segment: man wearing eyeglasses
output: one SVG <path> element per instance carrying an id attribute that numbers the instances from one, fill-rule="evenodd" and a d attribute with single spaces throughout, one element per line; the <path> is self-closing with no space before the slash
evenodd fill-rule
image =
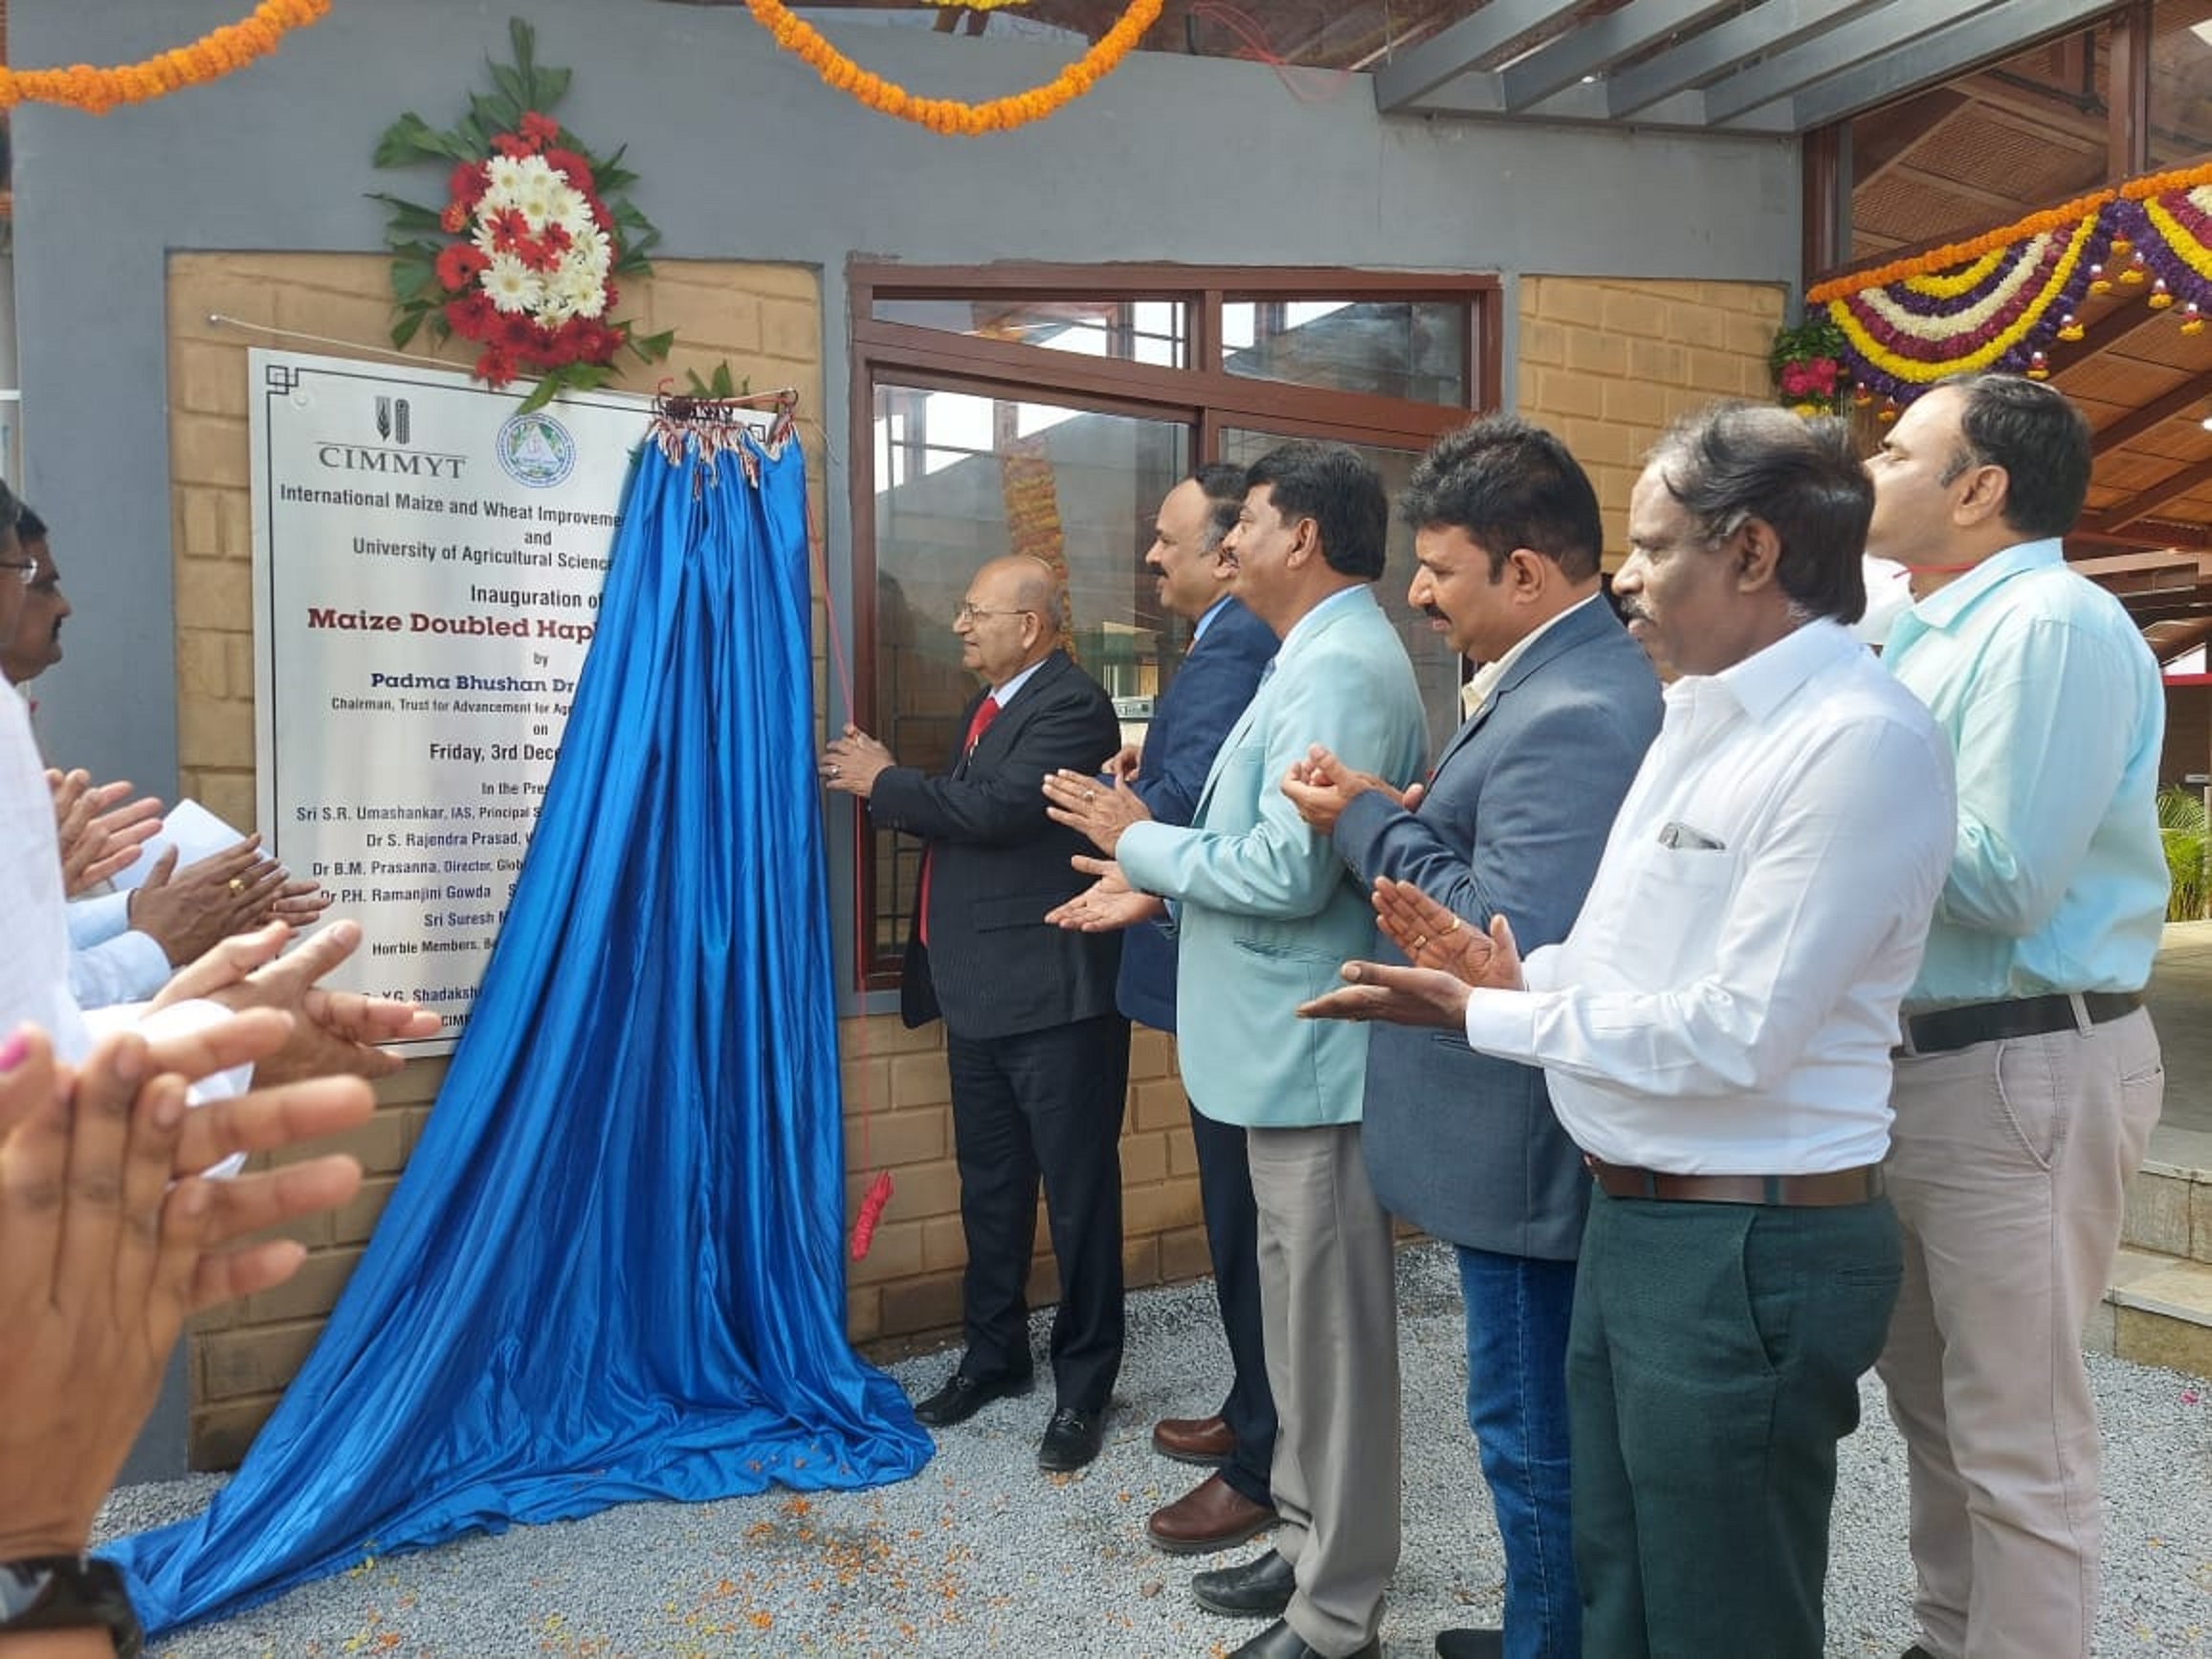
<path id="1" fill-rule="evenodd" d="M 827 746 L 819 770 L 828 788 L 865 802 L 875 826 L 918 836 L 926 843 L 902 982 L 902 1015 L 910 1029 L 943 1015 L 967 1263 L 962 1287 L 963 1355 L 949 1381 L 917 1406 L 917 1419 L 933 1427 L 952 1427 L 999 1397 L 1028 1393 L 1033 1382 L 1024 1289 L 1031 1258 L 1040 1176 L 1062 1292 L 1050 1340 L 1056 1401 L 1037 1453 L 1046 1471 L 1078 1470 L 1096 1456 L 1123 1343 L 1119 1139 L 1126 1088 L 1129 1025 L 1115 1006 L 1119 939 L 1063 933 L 1041 918 L 1088 884 L 1070 865 L 1088 844 L 1048 818 L 1041 780 L 1063 766 L 1095 775 L 1119 746 L 1119 726 L 1108 697 L 1061 649 L 1059 581 L 1041 560 L 1020 556 L 994 560 L 977 572 L 953 620 L 963 664 L 985 687 L 962 713 L 963 737 L 939 774 L 897 764 L 884 743 L 852 726 Z"/>
<path id="2" fill-rule="evenodd" d="M 44 521 L 25 505 L 16 530 L 22 557 L 7 566 L 26 587 L 15 625 L 0 634 L 0 670 L 12 684 L 22 685 L 61 660 L 60 630 L 73 609 L 61 591 Z"/>

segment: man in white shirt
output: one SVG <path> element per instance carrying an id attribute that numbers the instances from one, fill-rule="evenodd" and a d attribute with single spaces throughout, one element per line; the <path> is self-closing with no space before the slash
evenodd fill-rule
<path id="1" fill-rule="evenodd" d="M 1858 1423 L 1857 1379 L 1879 1352 L 1901 1275 L 1898 1225 L 1881 1187 L 1898 1005 L 1917 967 L 1953 839 L 1950 757 L 1929 716 L 1848 633 L 1865 602 L 1861 560 L 1871 493 L 1840 423 L 1801 421 L 1781 409 L 1734 405 L 1690 419 L 1661 440 L 1630 498 L 1630 553 L 1614 585 L 1631 630 L 1672 681 L 1661 732 L 1622 806 L 1587 902 L 1564 941 L 1518 960 L 1507 894 L 1487 939 L 1408 884 L 1379 884 L 1384 925 L 1418 966 L 1348 965 L 1352 986 L 1308 1005 L 1307 1014 L 1462 1028 L 1474 1050 L 1544 1068 L 1554 1105 L 1596 1177 L 1567 1359 L 1576 1556 L 1583 1588 L 1585 1650 L 1609 1656 L 1754 1652 L 1765 1659 L 1818 1659 L 1836 1442 Z"/>

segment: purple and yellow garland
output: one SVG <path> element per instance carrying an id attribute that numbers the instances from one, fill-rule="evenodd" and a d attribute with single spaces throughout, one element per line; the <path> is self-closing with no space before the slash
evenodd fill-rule
<path id="1" fill-rule="evenodd" d="M 1813 287 L 1807 302 L 1824 307 L 1844 336 L 1846 366 L 1862 390 L 1903 404 L 1946 375 L 1987 369 L 2046 374 L 2046 349 L 2058 340 L 2081 337 L 2075 312 L 2088 296 L 2120 286 L 2144 286 L 2152 309 L 2179 306 L 2184 330 L 2198 333 L 2212 311 L 2212 165 L 2152 176 L 2038 213 L 1972 240 Z"/>

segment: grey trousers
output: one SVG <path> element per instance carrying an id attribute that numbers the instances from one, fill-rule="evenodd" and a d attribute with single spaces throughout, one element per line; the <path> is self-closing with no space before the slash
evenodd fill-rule
<path id="1" fill-rule="evenodd" d="M 1376 1636 L 1400 1543 L 1400 1403 L 1391 1222 L 1373 1195 L 1356 1124 L 1248 1131 L 1251 1186 L 1258 1209 L 1258 1253 L 1267 1366 L 1279 1418 L 1270 1486 L 1281 1519 L 1275 1548 L 1295 1571 L 1297 1585 L 1286 1620 L 1307 1644 L 1324 1655 L 1351 1654 Z"/>
<path id="2" fill-rule="evenodd" d="M 1920 1644 L 1939 1659 L 2087 1659 L 2097 1604 L 2102 1528 L 2099 1431 L 2080 1345 L 2082 1325 L 2106 1287 L 2121 1230 L 2124 1181 L 2137 1168 L 2163 1097 L 2161 1053 L 2147 1011 L 2106 1024 L 1895 1061 L 1889 1187 L 1905 1232 L 1905 1278 L 1879 1371 L 1906 1446 Z"/>

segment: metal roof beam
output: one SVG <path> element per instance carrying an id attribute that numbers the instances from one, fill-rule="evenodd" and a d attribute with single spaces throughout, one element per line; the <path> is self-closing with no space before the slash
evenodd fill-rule
<path id="1" fill-rule="evenodd" d="M 1513 43 L 1575 12 L 1583 0 L 1492 0 L 1479 11 L 1444 30 L 1405 54 L 1379 67 L 1373 76 L 1377 110 L 1387 113 L 1405 111 Z"/>
<path id="2" fill-rule="evenodd" d="M 1711 79 L 1756 55 L 1786 50 L 1800 41 L 1872 9 L 1883 0 L 1767 0 L 1740 16 L 1715 26 L 1606 82 L 1608 113 L 1616 119 L 1633 115 L 1678 91 Z"/>
<path id="3" fill-rule="evenodd" d="M 1871 76 L 1903 55 L 1912 43 L 1958 22 L 1985 13 L 2009 13 L 2016 0 L 1892 0 L 1888 4 L 1823 33 L 1798 46 L 1772 55 L 1706 88 L 1709 110 L 1717 124 L 1777 100 L 1788 99 L 1809 86 L 1865 66 Z M 1944 77 L 1940 72 L 1897 80 L 1891 95 Z M 1761 5 L 1746 15 L 1756 20 L 1766 9 Z"/>
<path id="4" fill-rule="evenodd" d="M 1988 59 L 2010 55 L 2047 36 L 2086 23 L 2112 9 L 2109 0 L 2004 0 L 1995 7 L 1959 0 L 1902 0 L 1869 23 L 1878 27 L 1896 13 L 1897 31 L 1883 31 L 1882 51 L 1850 64 L 1838 64 L 1815 77 L 1799 77 L 1791 88 L 1796 126 L 1801 130 L 1826 124 L 1926 85 L 1944 81 Z"/>
<path id="5" fill-rule="evenodd" d="M 1509 113 L 1524 110 L 1559 91 L 1604 74 L 1613 66 L 1670 34 L 1698 27 L 1730 5 L 1733 0 L 1632 0 L 1620 10 L 1585 23 L 1499 71 L 1503 106 Z"/>

